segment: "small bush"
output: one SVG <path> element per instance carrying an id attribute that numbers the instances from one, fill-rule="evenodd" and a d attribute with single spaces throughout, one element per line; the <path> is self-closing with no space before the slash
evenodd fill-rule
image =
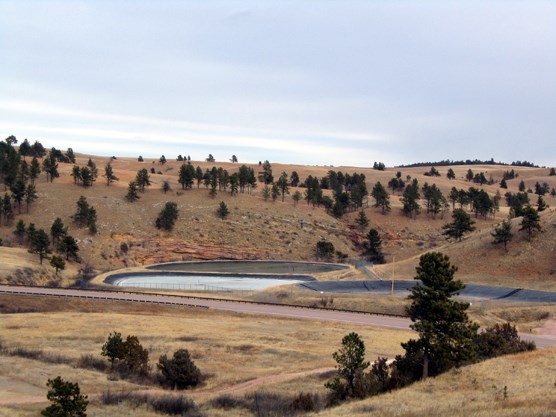
<path id="1" fill-rule="evenodd" d="M 293 400 L 291 404 L 291 409 L 294 411 L 308 412 L 317 410 L 317 406 L 318 400 L 315 396 L 308 393 L 304 393 L 302 392 L 296 396 Z"/>
<path id="2" fill-rule="evenodd" d="M 521 340 L 519 336 L 516 328 L 509 323 L 506 323 L 501 325 L 497 324 L 484 330 L 476 339 L 478 356 L 480 360 L 491 358 L 503 355 L 535 350 L 536 347 L 534 342 Z"/>
<path id="3" fill-rule="evenodd" d="M 147 394 L 142 394 L 131 392 L 113 392 L 107 391 L 101 394 L 100 399 L 103 405 L 115 405 L 125 403 L 135 408 L 145 404 L 154 411 L 162 414 L 173 415 L 179 415 L 185 417 L 202 417 L 203 415 L 198 409 L 197 405 L 191 400 L 183 396 L 166 395 L 160 396 L 151 396 Z"/>
<path id="4" fill-rule="evenodd" d="M 235 408 L 247 408 L 247 405 L 245 401 L 239 398 L 228 395 L 221 395 L 211 401 L 212 406 L 216 408 L 224 409 L 225 410 L 229 410 Z"/>

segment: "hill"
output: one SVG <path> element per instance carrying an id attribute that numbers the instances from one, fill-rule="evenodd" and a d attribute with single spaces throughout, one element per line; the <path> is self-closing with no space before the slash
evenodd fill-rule
<path id="1" fill-rule="evenodd" d="M 84 166 L 89 158 L 95 162 L 101 175 L 105 165 L 110 161 L 119 181 L 107 187 L 100 175 L 93 187 L 84 188 L 75 184 L 71 175 L 73 164 L 59 163 L 60 177 L 48 184 L 43 175 L 37 182 L 38 199 L 33 205 L 29 214 L 23 213 L 16 218 L 48 230 L 56 217 L 60 217 L 69 228 L 69 232 L 78 239 L 83 263 L 72 268 L 99 272 L 123 267 L 161 262 L 200 259 L 268 259 L 315 260 L 315 243 L 322 239 L 330 240 L 337 250 L 354 259 L 362 259 L 360 243 L 364 238 L 364 231 L 359 231 L 355 225 L 357 212 L 352 212 L 337 220 L 322 209 L 302 201 L 295 205 L 290 194 L 282 201 L 263 200 L 261 182 L 251 195 L 242 192 L 234 196 L 222 191 L 212 199 L 205 187 L 182 190 L 176 179 L 182 162 L 171 160 L 162 165 L 156 160 L 139 161 L 135 158 L 109 158 L 77 154 L 77 165 Z M 449 214 L 432 218 L 423 212 L 415 220 L 402 216 L 400 195 L 391 195 L 392 212 L 383 216 L 373 205 L 373 199 L 369 197 L 369 207 L 363 207 L 371 226 L 380 232 L 387 261 L 396 260 L 396 268 L 400 277 L 411 279 L 419 255 L 428 250 L 441 250 L 451 256 L 460 269 L 460 277 L 470 282 L 491 282 L 540 288 L 555 288 L 556 257 L 550 255 L 556 248 L 554 208 L 550 208 L 542 214 L 545 233 L 529 242 L 519 236 L 510 245 L 509 254 L 490 244 L 489 234 L 494 224 L 507 217 L 509 209 L 504 204 L 494 218 L 476 220 L 477 231 L 469 235 L 460 243 L 447 243 L 442 234 L 442 226 L 450 220 Z M 465 180 L 466 171 L 482 172 L 496 183 L 482 186 L 493 197 L 499 189 L 498 183 L 509 166 L 485 165 L 459 166 L 452 166 L 456 176 L 452 181 L 446 178 L 447 167 L 439 167 L 440 177 L 425 176 L 426 168 L 422 167 L 400 169 L 403 178 L 417 178 L 421 187 L 426 182 L 437 185 L 446 196 L 452 187 L 465 188 L 478 185 Z M 399 169 L 391 168 L 381 171 L 369 168 L 286 165 L 272 164 L 275 179 L 283 172 L 297 171 L 302 182 L 309 175 L 323 177 L 330 170 L 364 174 L 369 192 L 378 180 L 386 186 Z M 75 212 L 77 199 L 82 195 L 97 210 L 99 234 L 92 235 L 72 224 L 71 217 Z M 508 181 L 508 191 L 517 192 L 519 181 L 523 180 L 529 189 L 538 181 L 556 188 L 556 176 L 549 176 L 547 168 L 512 167 L 519 177 Z M 152 184 L 136 203 L 130 203 L 125 200 L 127 185 L 141 168 L 154 169 L 156 173 L 151 175 Z M 177 202 L 179 218 L 173 232 L 162 232 L 154 227 L 154 220 L 166 201 Z M 200 166 L 203 171 L 214 166 L 222 167 L 232 173 L 238 170 L 241 164 L 225 162 L 212 163 L 192 161 L 192 166 Z M 12 225 L 0 227 L 0 234 L 5 246 L 16 246 Z M 217 218 L 216 209 L 222 200 L 228 205 L 231 214 L 224 220 Z M 377 267 L 377 272 L 390 276 L 391 265 Z M 36 268 L 39 261 L 25 256 L 27 267 Z M 173 190 L 165 193 L 161 190 L 163 181 L 169 181 Z M 556 200 L 548 195 L 544 198 L 550 206 L 556 207 Z M 250 165 L 256 173 L 262 169 L 257 165 Z"/>

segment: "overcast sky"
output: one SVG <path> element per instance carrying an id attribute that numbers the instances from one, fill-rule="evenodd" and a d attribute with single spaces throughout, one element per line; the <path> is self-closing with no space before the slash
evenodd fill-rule
<path id="1" fill-rule="evenodd" d="M 100 154 L 175 158 L 179 153 L 203 160 L 210 152 L 218 160 L 227 160 L 235 153 L 241 162 L 271 161 L 310 164 L 369 166 L 376 160 L 390 165 L 444 159 L 530 160 L 542 165 L 556 166 L 556 1 L 354 1 L 350 0 L 286 1 L 50 1 L 0 0 L 0 135 L 40 141 L 46 146 Z"/>

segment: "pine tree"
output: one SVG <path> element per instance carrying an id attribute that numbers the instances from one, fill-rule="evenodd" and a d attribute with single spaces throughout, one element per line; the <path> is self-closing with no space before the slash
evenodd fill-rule
<path id="1" fill-rule="evenodd" d="M 52 225 L 51 224 L 50 234 L 52 238 L 53 245 L 58 245 L 61 240 L 67 233 L 67 229 L 61 219 L 61 218 L 57 217 L 54 221 Z"/>
<path id="2" fill-rule="evenodd" d="M 59 375 L 54 379 L 48 379 L 47 387 L 50 389 L 47 394 L 47 398 L 52 404 L 42 410 L 41 415 L 45 417 L 86 417 L 86 411 L 88 403 L 87 396 L 82 395 L 78 383 L 73 383 L 68 381 L 64 381 Z"/>
<path id="3" fill-rule="evenodd" d="M 135 182 L 140 192 L 145 192 L 146 187 L 150 186 L 151 185 L 150 176 L 146 168 L 142 168 L 144 169 L 141 169 L 137 172 Z"/>
<path id="4" fill-rule="evenodd" d="M 390 211 L 390 206 L 389 197 L 388 193 L 383 185 L 378 181 L 374 186 L 371 195 L 375 200 L 375 204 L 374 207 L 378 208 L 379 206 L 382 210 L 382 214 L 384 214 L 388 211 Z"/>
<path id="5" fill-rule="evenodd" d="M 35 181 L 38 177 L 41 171 L 40 165 L 38 161 L 36 156 L 34 156 L 31 162 L 30 168 L 29 171 L 29 177 L 31 181 L 31 184 L 34 185 Z"/>
<path id="6" fill-rule="evenodd" d="M 294 203 L 294 206 L 297 206 L 298 202 L 302 199 L 302 195 L 299 190 L 296 190 L 292 196 L 292 199 Z"/>
<path id="7" fill-rule="evenodd" d="M 174 353 L 172 359 L 168 359 L 166 355 L 162 355 L 159 359 L 157 366 L 161 373 L 164 380 L 162 384 L 168 386 L 171 388 L 180 389 L 184 389 L 198 385 L 201 381 L 201 373 L 197 366 L 194 363 L 187 349 L 180 349 Z"/>
<path id="8" fill-rule="evenodd" d="M 358 215 L 358 217 L 356 220 L 357 223 L 360 229 L 363 230 L 369 225 L 369 221 L 364 211 L 362 210 L 361 210 Z"/>
<path id="9" fill-rule="evenodd" d="M 107 182 L 107 186 L 111 186 L 109 185 L 114 182 L 119 180 L 119 178 L 114 174 L 112 166 L 109 162 L 105 167 L 105 173 L 103 176 L 106 178 Z"/>
<path id="10" fill-rule="evenodd" d="M 30 252 L 35 253 L 39 255 L 40 262 L 42 265 L 42 260 L 46 257 L 49 251 L 49 239 L 47 234 L 42 228 L 37 230 L 32 233 L 30 241 Z"/>
<path id="11" fill-rule="evenodd" d="M 64 260 L 61 256 L 53 255 L 50 260 L 50 264 L 54 269 L 55 267 L 55 274 L 58 275 L 59 270 L 64 270 L 66 265 Z"/>
<path id="12" fill-rule="evenodd" d="M 445 235 L 447 239 L 452 238 L 456 239 L 459 241 L 461 241 L 464 234 L 472 231 L 476 228 L 472 225 L 475 223 L 468 214 L 462 209 L 459 208 L 454 210 L 452 216 L 454 222 L 444 225 L 443 228 L 444 230 L 443 235 Z"/>
<path id="13" fill-rule="evenodd" d="M 24 221 L 20 219 L 17 223 L 14 232 L 13 232 L 17 239 L 20 245 L 23 244 L 25 238 L 26 232 L 26 227 Z"/>
<path id="14" fill-rule="evenodd" d="M 78 254 L 79 248 L 77 241 L 73 237 L 69 235 L 62 236 L 62 238 L 58 246 L 58 251 L 64 254 L 66 260 L 72 259 L 79 260 Z"/>
<path id="15" fill-rule="evenodd" d="M 289 192 L 289 187 L 288 176 L 286 172 L 283 172 L 279 178 L 276 184 L 279 187 L 280 193 L 282 197 L 282 202 L 284 202 L 285 195 L 290 193 Z"/>
<path id="16" fill-rule="evenodd" d="M 447 178 L 450 180 L 455 179 L 455 173 L 452 168 L 449 168 L 447 172 Z"/>
<path id="17" fill-rule="evenodd" d="M 371 228 L 367 236 L 367 241 L 365 242 L 366 254 L 369 261 L 375 263 L 380 264 L 384 263 L 384 256 L 382 252 L 382 240 L 377 230 Z"/>
<path id="18" fill-rule="evenodd" d="M 529 241 L 535 231 L 542 231 L 540 223 L 540 217 L 537 210 L 528 204 L 523 210 L 521 225 L 520 231 L 524 230 L 527 234 Z"/>
<path id="19" fill-rule="evenodd" d="M 365 393 L 361 390 L 361 386 L 365 377 L 364 372 L 371 364 L 365 360 L 365 353 L 366 349 L 363 341 L 357 333 L 353 332 L 343 337 L 341 348 L 332 355 L 337 364 L 337 375 L 324 386 L 332 391 L 331 395 L 330 402 L 333 403 L 346 399 L 348 397 L 363 397 Z"/>
<path id="20" fill-rule="evenodd" d="M 140 198 L 138 194 L 138 189 L 137 185 L 135 181 L 131 181 L 128 185 L 128 191 L 126 195 L 126 200 L 130 202 L 134 202 Z"/>
<path id="21" fill-rule="evenodd" d="M 24 199 L 25 195 L 25 188 L 26 190 L 25 183 L 20 179 L 19 179 L 14 182 L 10 188 L 14 202 L 17 203 L 18 209 L 18 213 L 21 214 L 21 204 Z"/>
<path id="22" fill-rule="evenodd" d="M 167 231 L 171 231 L 178 217 L 178 210 L 176 202 L 167 202 L 164 207 L 159 214 L 155 222 L 155 226 L 159 229 L 163 229 Z"/>
<path id="23" fill-rule="evenodd" d="M 507 252 L 507 243 L 513 239 L 513 234 L 511 233 L 512 229 L 512 224 L 510 220 L 504 220 L 499 224 L 495 226 L 494 231 L 490 234 L 494 237 L 493 244 L 498 244 L 503 243 L 504 245 L 505 252 Z"/>
<path id="24" fill-rule="evenodd" d="M 411 328 L 419 333 L 419 340 L 411 340 L 402 345 L 408 354 L 416 355 L 420 358 L 423 380 L 431 374 L 437 374 L 474 357 L 474 341 L 477 334 L 478 325 L 470 321 L 466 313 L 469 304 L 453 300 L 452 297 L 466 286 L 460 281 L 453 278 L 457 268 L 451 265 L 447 256 L 437 252 L 430 252 L 421 256 L 415 279 L 419 281 L 410 291 L 409 299 L 411 304 L 407 312 L 413 322 Z"/>
<path id="25" fill-rule="evenodd" d="M 403 206 L 402 211 L 406 216 L 415 218 L 420 212 L 420 206 L 418 202 L 420 197 L 419 189 L 417 179 L 414 179 L 412 183 L 407 186 L 403 194 L 402 200 Z"/>
<path id="26" fill-rule="evenodd" d="M 225 219 L 228 216 L 229 212 L 227 206 L 224 201 L 221 201 L 217 210 L 217 214 L 221 219 Z"/>

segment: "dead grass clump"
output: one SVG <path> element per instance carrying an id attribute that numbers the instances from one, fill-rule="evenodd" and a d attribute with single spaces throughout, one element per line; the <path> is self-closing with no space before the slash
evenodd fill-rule
<path id="1" fill-rule="evenodd" d="M 506 321 L 516 323 L 527 323 L 546 320 L 550 318 L 551 314 L 549 311 L 537 309 L 533 308 L 526 309 L 504 310 L 494 313 L 498 317 Z"/>
<path id="2" fill-rule="evenodd" d="M 29 349 L 21 346 L 17 346 L 12 348 L 5 348 L 0 346 L 0 353 L 9 356 L 14 356 L 21 357 L 26 359 L 30 359 L 52 364 L 71 364 L 72 360 L 71 359 L 61 355 L 44 351 L 40 349 Z"/>
<path id="3" fill-rule="evenodd" d="M 104 372 L 108 369 L 108 365 L 105 360 L 97 357 L 91 354 L 87 354 L 85 355 L 81 355 L 77 363 L 77 367 L 85 369 L 90 369 L 99 371 Z"/>
<path id="4" fill-rule="evenodd" d="M 101 394 L 100 401 L 105 405 L 118 405 L 124 403 L 134 408 L 146 405 L 154 411 L 158 413 L 170 415 L 177 415 L 185 417 L 203 417 L 204 415 L 199 410 L 196 404 L 191 400 L 181 395 L 153 395 L 131 392 L 112 392 L 108 391 Z"/>

